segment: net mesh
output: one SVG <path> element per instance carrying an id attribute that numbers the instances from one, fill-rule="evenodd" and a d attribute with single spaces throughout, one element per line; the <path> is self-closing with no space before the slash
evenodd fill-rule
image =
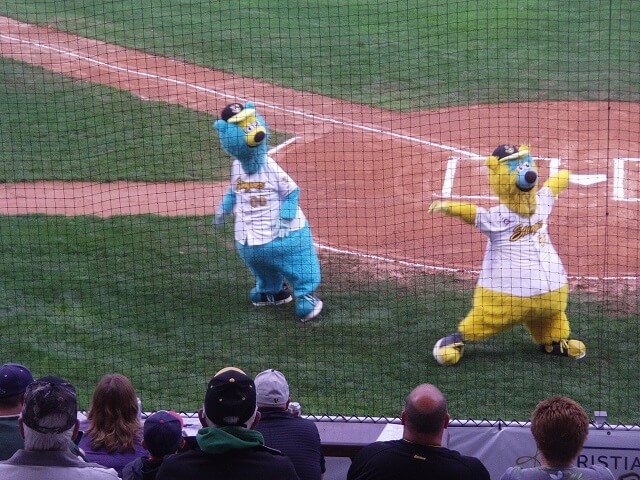
<path id="1" fill-rule="evenodd" d="M 0 4 L 0 214 L 0 361 L 25 363 L 38 376 L 59 374 L 77 386 L 82 408 L 89 408 L 94 387 L 103 375 L 117 371 L 131 378 L 145 410 L 168 408 L 192 413 L 200 407 L 208 379 L 220 368 L 234 364 L 252 375 L 270 367 L 283 371 L 305 415 L 397 418 L 409 391 L 420 382 L 435 383 L 447 396 L 452 417 L 525 421 L 539 399 L 562 393 L 579 400 L 588 412 L 607 410 L 609 423 L 636 424 L 640 395 L 637 379 L 638 302 L 637 298 L 640 149 L 640 8 L 634 0 L 569 2 L 392 0 L 290 1 L 83 1 L 19 0 Z M 500 203 L 488 181 L 487 156 L 502 143 L 528 145 L 539 172 L 537 190 L 564 168 L 571 171 L 569 186 L 557 196 L 542 243 L 554 246 L 568 275 L 570 337 L 584 341 L 588 355 L 580 360 L 541 354 L 528 329 L 502 315 L 505 331 L 465 345 L 464 357 L 457 366 L 439 366 L 431 354 L 436 340 L 453 333 L 471 309 L 488 237 L 459 218 L 428 211 L 433 202 L 467 202 L 484 211 Z M 311 227 L 323 277 L 317 292 L 325 307 L 318 318 L 304 324 L 296 319 L 294 302 L 255 308 L 248 295 L 257 282 L 237 252 L 232 219 L 215 228 L 211 218 L 229 185 L 231 162 L 212 126 L 225 104 L 252 101 L 270 128 L 269 154 L 300 187 L 300 205 Z M 498 274 L 527 281 L 540 275 L 529 259 Z"/>

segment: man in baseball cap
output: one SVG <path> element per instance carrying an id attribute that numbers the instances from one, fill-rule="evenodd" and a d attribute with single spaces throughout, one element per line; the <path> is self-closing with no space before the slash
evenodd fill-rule
<path id="1" fill-rule="evenodd" d="M 256 395 L 260 417 L 260 421 L 256 429 L 262 433 L 265 440 L 265 444 L 279 450 L 292 460 L 297 473 L 301 480 L 320 480 L 326 469 L 318 429 L 313 421 L 290 413 L 288 409 L 290 402 L 290 391 L 288 382 L 283 373 L 274 369 L 269 369 L 260 373 L 255 377 Z"/>
<path id="2" fill-rule="evenodd" d="M 289 386 L 285 377 L 280 371 L 273 369 L 269 369 L 260 373 L 256 376 L 254 381 L 256 386 L 257 394 L 257 402 L 259 407 L 286 407 L 289 403 Z"/>
<path id="3" fill-rule="evenodd" d="M 17 451 L 7 460 L 0 462 L 0 478 L 39 478 L 42 474 L 43 468 L 46 468 L 46 478 L 50 480 L 74 480 L 78 479 L 113 480 L 118 478 L 116 471 L 93 463 L 88 463 L 74 455 L 70 449 L 70 442 L 78 435 L 79 423 L 77 416 L 77 398 L 74 386 L 59 377 L 44 377 L 29 384 L 24 395 L 24 403 L 19 424 L 20 431 L 24 439 L 24 448 Z"/>
<path id="4" fill-rule="evenodd" d="M 74 428 L 76 431 L 79 424 L 77 417 L 77 398 L 75 389 L 73 385 L 57 377 L 45 377 L 30 384 L 25 393 L 25 399 L 23 407 L 21 421 L 23 425 L 36 432 L 44 434 L 59 434 Z"/>
<path id="5" fill-rule="evenodd" d="M 23 395 L 28 385 L 34 381 L 33 377 L 29 369 L 23 365 L 16 363 L 5 363 L 0 368 L 0 399 L 4 399 L 10 397 Z"/>
<path id="6" fill-rule="evenodd" d="M 221 370 L 210 380 L 205 396 L 203 408 L 203 413 L 210 422 L 219 427 L 230 426 L 240 426 L 248 428 L 252 428 L 256 422 L 257 412 L 255 382 L 241 370 L 234 367 L 228 367 Z"/>
<path id="7" fill-rule="evenodd" d="M 257 409 L 255 384 L 252 378 L 236 367 L 226 367 L 217 372 L 208 383 L 202 408 L 199 413 L 200 420 L 203 427 L 197 432 L 196 441 L 199 448 L 165 457 L 156 477 L 157 480 L 180 480 L 184 478 L 215 478 L 221 480 L 232 478 L 260 478 L 264 480 L 299 480 L 291 460 L 278 451 L 265 446 L 262 434 L 253 429 L 259 421 L 260 415 Z"/>
<path id="8" fill-rule="evenodd" d="M 33 382 L 33 378 L 29 369 L 23 365 L 16 363 L 7 363 L 0 366 L 0 460 L 5 460 L 9 458 L 18 450 L 24 447 L 24 442 L 22 437 L 19 432 L 18 423 L 23 403 L 25 390 L 29 384 Z"/>

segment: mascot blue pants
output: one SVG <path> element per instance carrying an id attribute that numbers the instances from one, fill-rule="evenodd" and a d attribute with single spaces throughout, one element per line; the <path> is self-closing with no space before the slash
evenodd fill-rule
<path id="1" fill-rule="evenodd" d="M 277 238 L 267 244 L 249 247 L 238 242 L 236 244 L 239 254 L 256 279 L 256 291 L 260 293 L 275 293 L 281 290 L 285 278 L 291 288 L 296 298 L 301 298 L 314 292 L 321 283 L 321 272 L 318 258 L 314 246 L 310 228 L 307 224 L 304 228 L 291 232 L 286 238 Z"/>

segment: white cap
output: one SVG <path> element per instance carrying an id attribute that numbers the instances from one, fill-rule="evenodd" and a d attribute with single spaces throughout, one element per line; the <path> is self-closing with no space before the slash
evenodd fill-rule
<path id="1" fill-rule="evenodd" d="M 285 377 L 282 373 L 274 369 L 270 369 L 262 372 L 257 375 L 254 380 L 256 389 L 256 400 L 258 404 L 284 407 L 289 400 L 289 387 Z"/>

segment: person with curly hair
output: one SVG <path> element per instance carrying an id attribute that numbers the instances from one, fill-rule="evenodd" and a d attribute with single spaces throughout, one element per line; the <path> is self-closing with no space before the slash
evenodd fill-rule
<path id="1" fill-rule="evenodd" d="M 500 480 L 550 480 L 554 479 L 575 480 L 614 480 L 614 476 L 607 467 L 598 464 L 587 467 L 575 467 L 575 460 L 582 449 L 589 433 L 589 418 L 580 404 L 566 396 L 555 396 L 539 402 L 532 415 L 531 422 L 531 430 L 541 457 L 542 466 L 530 468 L 510 467 Z"/>

